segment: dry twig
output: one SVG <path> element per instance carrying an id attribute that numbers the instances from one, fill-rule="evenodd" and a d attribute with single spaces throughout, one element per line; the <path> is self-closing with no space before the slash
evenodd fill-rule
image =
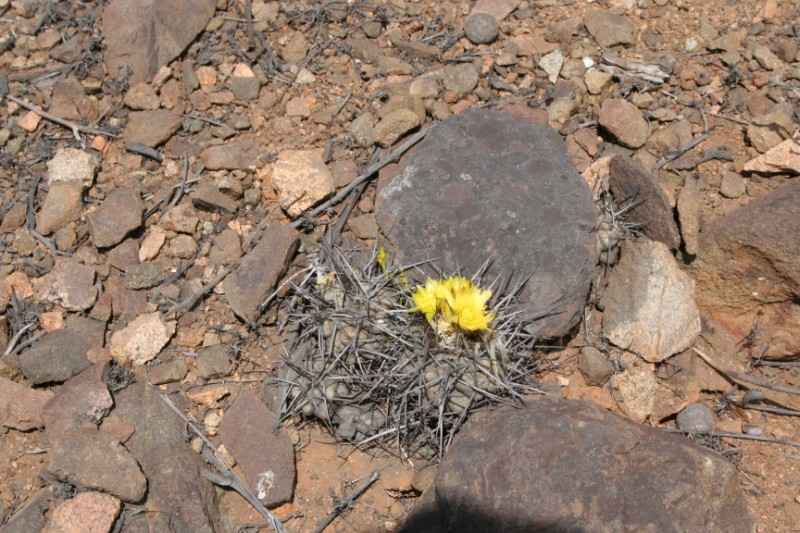
<path id="1" fill-rule="evenodd" d="M 71 130 L 75 139 L 83 146 L 85 146 L 84 142 L 80 134 L 81 132 L 96 135 L 100 135 L 113 138 L 117 137 L 109 132 L 77 124 L 47 112 L 36 106 L 26 101 L 11 94 L 3 94 L 4 97 L 20 106 L 33 112 L 47 120 L 65 127 Z"/>
<path id="2" fill-rule="evenodd" d="M 333 511 L 328 515 L 314 531 L 314 533 L 322 533 L 333 520 L 342 513 L 351 507 L 356 500 L 379 478 L 379 472 L 374 470 L 366 480 L 352 491 L 344 496 L 341 500 L 337 501 Z"/>
<path id="3" fill-rule="evenodd" d="M 389 153 L 388 156 L 370 166 L 360 175 L 345 187 L 340 190 L 336 195 L 313 210 L 297 219 L 292 223 L 293 227 L 298 227 L 304 225 L 321 214 L 332 206 L 337 204 L 347 197 L 352 191 L 371 178 L 380 170 L 389 164 L 397 162 L 402 155 L 425 137 L 431 128 L 435 127 L 435 124 L 421 130 L 410 138 L 397 148 Z"/>

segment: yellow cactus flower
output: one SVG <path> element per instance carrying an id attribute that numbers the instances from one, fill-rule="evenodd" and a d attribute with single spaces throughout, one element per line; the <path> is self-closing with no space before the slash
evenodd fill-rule
<path id="1" fill-rule="evenodd" d="M 385 248 L 381 246 L 378 251 L 376 257 L 376 261 L 383 271 L 387 271 L 388 261 L 388 254 Z"/>
<path id="2" fill-rule="evenodd" d="M 435 280 L 427 279 L 424 286 L 418 286 L 412 296 L 415 306 L 409 312 L 421 311 L 432 324 L 435 318 L 454 325 L 465 331 L 472 332 L 480 330 L 491 331 L 490 324 L 495 314 L 487 312 L 486 305 L 491 295 L 491 291 L 480 289 L 467 279 L 459 276 L 454 276 L 441 280 Z"/>

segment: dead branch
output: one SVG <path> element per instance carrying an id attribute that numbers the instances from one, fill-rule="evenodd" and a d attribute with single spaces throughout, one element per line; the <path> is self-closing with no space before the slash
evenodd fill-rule
<path id="1" fill-rule="evenodd" d="M 397 162 L 401 156 L 417 143 L 420 142 L 435 125 L 435 124 L 423 129 L 411 137 L 396 149 L 392 151 L 384 158 L 369 167 L 360 175 L 349 184 L 340 190 L 336 195 L 313 210 L 292 222 L 293 227 L 302 226 L 319 215 L 332 206 L 337 204 L 347 197 L 352 191 L 363 183 L 372 178 L 374 174 L 389 164 Z"/>
<path id="2" fill-rule="evenodd" d="M 334 509 L 322 522 L 314 531 L 314 533 L 322 533 L 333 520 L 343 512 L 352 506 L 353 503 L 370 487 L 380 476 L 378 471 L 373 471 L 367 479 L 360 485 L 337 502 Z"/>
<path id="3" fill-rule="evenodd" d="M 744 374 L 725 368 L 715 361 L 709 356 L 697 348 L 692 348 L 702 359 L 716 370 L 724 374 L 728 375 L 735 380 L 742 381 L 749 384 L 775 391 L 795 395 L 800 395 L 800 389 L 787 386 L 778 385 Z"/>

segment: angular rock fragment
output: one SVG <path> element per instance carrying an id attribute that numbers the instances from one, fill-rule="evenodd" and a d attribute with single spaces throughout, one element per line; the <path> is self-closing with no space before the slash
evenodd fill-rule
<path id="1" fill-rule="evenodd" d="M 195 209 L 191 203 L 181 203 L 169 209 L 162 220 L 163 229 L 169 231 L 174 231 L 178 233 L 193 234 L 199 223 L 199 218 Z"/>
<path id="2" fill-rule="evenodd" d="M 135 431 L 125 446 L 139 463 L 149 482 L 147 497 L 142 506 L 150 511 L 126 518 L 126 527 L 133 531 L 183 531 L 197 533 L 211 533 L 222 530 L 213 485 L 200 474 L 207 466 L 185 441 L 185 426 L 160 396 L 159 389 L 141 381 L 115 394 L 116 407 L 114 412 L 123 420 L 133 425 Z M 164 509 L 171 509 L 170 513 L 160 512 Z"/>
<path id="3" fill-rule="evenodd" d="M 36 531 L 42 531 L 46 524 L 45 513 L 49 512 L 49 503 L 52 496 L 52 491 L 48 488 L 38 492 L 25 503 L 24 507 L 18 510 L 3 527 L 3 533 L 28 533 Z"/>
<path id="4" fill-rule="evenodd" d="M 27 379 L 34 384 L 39 384 L 53 382 L 63 382 L 87 368 L 90 364 L 87 354 L 91 349 L 103 346 L 105 329 L 105 323 L 80 316 L 70 316 L 65 327 L 48 333 L 20 355 L 21 370 Z"/>
<path id="5" fill-rule="evenodd" d="M 165 2 L 154 0 L 113 0 L 104 8 L 101 26 L 102 32 L 106 37 L 106 48 L 104 56 L 107 71 L 112 79 L 120 76 L 127 67 L 132 71 L 130 82 L 134 84 L 143 81 L 149 81 L 163 65 L 167 64 L 181 53 L 205 27 L 214 13 L 216 2 L 212 0 L 172 0 Z"/>
<path id="6" fill-rule="evenodd" d="M 235 213 L 239 206 L 237 202 L 225 194 L 216 186 L 212 184 L 205 184 L 190 195 L 194 206 L 200 209 L 208 211 L 219 211 L 227 213 Z"/>
<path id="7" fill-rule="evenodd" d="M 211 146 L 203 150 L 201 154 L 201 158 L 206 168 L 211 170 L 226 169 L 240 169 L 257 160 L 260 154 L 258 144 L 251 140 L 243 140 L 215 146 Z"/>
<path id="8" fill-rule="evenodd" d="M 48 523 L 43 533 L 78 532 L 76 531 L 104 533 L 111 531 L 122 504 L 119 499 L 113 496 L 97 492 L 81 492 L 74 497 L 59 504 L 48 516 Z"/>
<path id="9" fill-rule="evenodd" d="M 626 158 L 621 156 L 615 156 L 610 160 L 608 182 L 610 190 L 620 209 L 632 206 L 627 210 L 626 221 L 639 225 L 638 231 L 650 239 L 662 242 L 675 251 L 680 245 L 680 234 L 672 213 L 672 209 L 666 196 L 654 177 L 646 172 Z"/>
<path id="10" fill-rule="evenodd" d="M 606 291 L 603 296 L 603 333 L 615 345 L 638 354 L 648 362 L 658 362 L 691 346 L 701 328 L 699 312 L 694 300 L 694 285 L 691 279 L 679 269 L 671 253 L 663 243 L 646 241 L 623 241 L 620 260 L 611 273 Z"/>
<path id="11" fill-rule="evenodd" d="M 97 427 L 113 406 L 113 400 L 103 379 L 107 364 L 103 363 L 96 363 L 68 380 L 58 389 L 55 395 L 44 407 L 43 414 L 47 431 L 56 434 L 79 427 Z"/>
<path id="12" fill-rule="evenodd" d="M 649 126 L 642 113 L 636 106 L 623 99 L 607 99 L 602 103 L 598 120 L 601 127 L 606 131 L 621 145 L 634 150 L 644 145 L 650 134 Z"/>
<path id="13" fill-rule="evenodd" d="M 714 220 L 700 233 L 698 255 L 686 268 L 696 282 L 698 304 L 726 327 L 735 338 L 744 339 L 751 333 L 754 315 L 758 314 L 759 334 L 758 344 L 768 346 L 767 356 L 789 356 L 800 351 L 800 331 L 796 326 L 800 317 L 800 263 L 797 258 L 800 247 L 800 181 L 793 180 L 725 216 Z"/>
<path id="14" fill-rule="evenodd" d="M 175 321 L 164 321 L 159 312 L 141 315 L 132 321 L 123 329 L 112 334 L 109 346 L 112 356 L 121 364 L 142 365 L 154 358 L 167 343 L 175 332 L 176 326 Z"/>
<path id="15" fill-rule="evenodd" d="M 589 33 L 597 42 L 602 47 L 610 47 L 618 45 L 628 45 L 634 43 L 634 26 L 627 18 L 604 11 L 598 10 L 591 10 L 586 13 L 583 21 L 586 28 Z"/>
<path id="16" fill-rule="evenodd" d="M 284 209 L 290 217 L 298 216 L 330 195 L 334 192 L 333 177 L 322 158 L 322 150 L 287 150 L 278 154 L 277 161 L 273 164 L 272 184 Z"/>
<path id="17" fill-rule="evenodd" d="M 29 431 L 33 429 L 42 427 L 44 423 L 42 413 L 44 405 L 53 397 L 53 391 L 39 390 L 34 389 L 0 376 L 0 425 L 22 431 Z"/>
<path id="18" fill-rule="evenodd" d="M 59 434 L 47 433 L 51 442 L 49 471 L 58 478 L 83 489 L 96 490 L 109 493 L 127 502 L 140 502 L 145 495 L 147 487 L 147 480 L 133 456 L 110 434 L 94 429 L 73 429 Z"/>
<path id="19" fill-rule="evenodd" d="M 139 228 L 142 223 L 142 218 L 145 208 L 144 204 L 138 191 L 127 188 L 120 188 L 110 192 L 99 208 L 87 216 L 87 220 L 94 245 L 99 248 L 105 248 L 118 244 L 132 231 Z"/>
<path id="20" fill-rule="evenodd" d="M 150 111 L 136 111 L 129 113 L 128 122 L 123 133 L 123 137 L 126 143 L 137 143 L 153 148 L 164 143 L 179 129 L 182 123 L 182 117 L 176 113 L 166 110 L 154 110 Z"/>
<path id="21" fill-rule="evenodd" d="M 790 138 L 771 148 L 765 153 L 747 162 L 744 166 L 744 172 L 754 172 L 768 174 L 789 172 L 796 174 L 800 174 L 800 153 L 798 153 L 797 142 Z"/>
<path id="22" fill-rule="evenodd" d="M 298 236 L 298 232 L 288 225 L 274 223 L 267 226 L 259 243 L 243 259 L 238 269 L 227 276 L 223 282 L 228 305 L 237 316 L 247 321 L 255 321 L 260 313 L 260 306 L 274 289 L 278 279 L 285 271 L 294 254 Z"/>
<path id="23" fill-rule="evenodd" d="M 677 208 L 680 225 L 680 229 L 686 252 L 691 255 L 697 254 L 698 250 L 698 235 L 700 231 L 700 227 L 702 211 L 702 199 L 700 195 L 699 187 L 696 180 L 691 178 L 686 180 L 685 184 L 678 195 L 677 202 Z"/>
<path id="24" fill-rule="evenodd" d="M 394 111 L 388 114 L 382 119 L 378 123 L 375 127 L 373 133 L 375 142 L 385 147 L 394 144 L 399 138 L 420 125 L 420 119 L 418 115 L 409 109 L 403 108 Z"/>
<path id="25" fill-rule="evenodd" d="M 66 148 L 58 151 L 54 157 L 47 163 L 48 173 L 48 183 L 51 187 L 57 183 L 77 183 L 84 189 L 91 187 L 98 167 L 98 161 L 95 156 L 82 150 L 71 148 Z"/>
<path id="26" fill-rule="evenodd" d="M 38 281 L 38 297 L 40 301 L 57 304 L 68 310 L 77 311 L 82 311 L 92 307 L 97 297 L 97 289 L 94 284 L 95 272 L 91 267 L 68 261 L 58 261 L 53 269 Z"/>
<path id="27" fill-rule="evenodd" d="M 521 0 L 478 0 L 472 8 L 471 14 L 482 13 L 490 15 L 498 21 L 502 21 L 510 14 L 521 4 Z"/>

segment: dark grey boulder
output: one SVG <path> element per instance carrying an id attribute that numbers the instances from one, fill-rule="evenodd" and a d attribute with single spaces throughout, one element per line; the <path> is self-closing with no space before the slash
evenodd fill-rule
<path id="1" fill-rule="evenodd" d="M 409 158 L 404 170 L 379 192 L 375 217 L 401 265 L 431 260 L 447 275 L 461 269 L 471 277 L 489 257 L 495 259 L 489 277 L 494 273 L 520 280 L 530 277 L 521 299 L 530 318 L 537 318 L 530 330 L 542 338 L 562 337 L 576 324 L 585 303 L 597 258 L 595 229 L 597 213 L 589 188 L 573 166 L 559 134 L 550 128 L 506 113 L 484 109 L 471 109 L 437 125 Z"/>
<path id="2" fill-rule="evenodd" d="M 441 464 L 435 482 L 435 510 L 429 501 L 423 512 L 414 512 L 402 531 L 517 532 L 541 531 L 578 532 L 693 532 L 702 531 L 751 532 L 755 528 L 734 466 L 717 454 L 681 436 L 638 425 L 592 404 L 545 397 L 531 400 L 527 409 L 506 408 L 474 415 L 459 434 Z"/>

